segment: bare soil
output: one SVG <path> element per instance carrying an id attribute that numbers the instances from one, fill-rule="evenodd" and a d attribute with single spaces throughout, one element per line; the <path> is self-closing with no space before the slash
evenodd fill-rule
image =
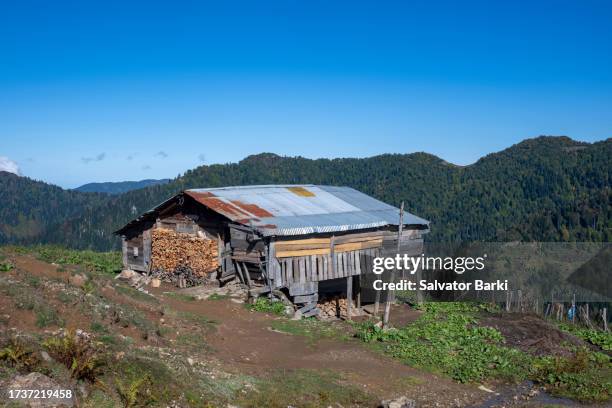
<path id="1" fill-rule="evenodd" d="M 545 355 L 570 355 L 567 345 L 582 346 L 588 346 L 588 344 L 576 337 L 560 330 L 551 324 L 536 316 L 516 313 L 506 313 L 495 316 L 488 315 L 480 320 L 480 325 L 492 327 L 500 331 L 505 338 L 507 345 L 538 356 Z"/>

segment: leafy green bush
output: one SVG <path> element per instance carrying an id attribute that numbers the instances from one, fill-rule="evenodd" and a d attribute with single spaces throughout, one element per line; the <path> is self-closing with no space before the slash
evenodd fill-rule
<path id="1" fill-rule="evenodd" d="M 587 328 L 582 326 L 578 326 L 566 323 L 559 323 L 559 328 L 576 336 L 586 341 L 599 347 L 603 350 L 608 351 L 612 351 L 612 332 L 606 332 L 602 330 L 592 329 Z"/>
<path id="2" fill-rule="evenodd" d="M 476 326 L 475 312 L 481 310 L 481 306 L 465 303 L 428 303 L 423 306 L 425 313 L 411 325 L 398 329 L 382 330 L 371 322 L 367 322 L 357 325 L 357 337 L 366 342 L 380 342 L 382 350 L 410 365 L 444 373 L 461 382 L 467 382 L 490 378 L 517 380 L 524 378 L 529 364 L 529 359 L 523 352 L 503 346 L 503 337 L 496 329 Z"/>
<path id="3" fill-rule="evenodd" d="M 0 272 L 7 272 L 13 269 L 14 269 L 14 265 L 12 263 L 8 262 L 0 262 Z"/>
<path id="4" fill-rule="evenodd" d="M 131 408 L 141 406 L 146 406 L 155 401 L 155 400 L 151 394 L 152 381 L 149 375 L 145 374 L 144 376 L 128 379 L 115 379 L 116 389 L 125 408 Z"/>
<path id="5" fill-rule="evenodd" d="M 69 331 L 60 337 L 51 337 L 43 342 L 43 346 L 48 350 L 50 355 L 69 369 L 72 377 L 78 380 L 87 380 L 93 383 L 100 372 L 100 368 L 104 365 L 103 359 L 92 343 L 88 340 L 82 337 L 75 335 L 73 331 Z"/>
<path id="6" fill-rule="evenodd" d="M 278 301 L 274 301 L 269 299 L 265 297 L 260 297 L 252 304 L 248 305 L 249 310 L 261 312 L 272 313 L 277 315 L 281 315 L 281 316 L 285 314 L 285 306 L 282 302 Z"/>
<path id="7" fill-rule="evenodd" d="M 0 351 L 0 360 L 10 365 L 10 366 L 29 371 L 33 370 L 40 362 L 35 352 L 27 347 L 20 341 L 12 337 L 5 346 Z"/>
<path id="8" fill-rule="evenodd" d="M 54 245 L 37 245 L 28 247 L 20 247 L 18 252 L 22 253 L 26 252 L 35 254 L 39 259 L 49 263 L 54 263 L 62 265 L 83 265 L 88 271 L 111 274 L 121 269 L 122 265 L 121 253 L 116 251 L 106 252 L 99 252 L 88 250 L 76 250 Z"/>
<path id="9" fill-rule="evenodd" d="M 583 402 L 600 402 L 608 400 L 612 395 L 612 382 L 610 362 L 610 357 L 601 353 L 593 353 L 586 349 L 580 350 L 570 357 L 555 357 L 551 356 L 539 358 L 534 361 L 532 372 L 533 380 L 546 386 L 547 390 L 554 395 L 577 399 Z M 602 372 L 608 374 L 602 376 Z"/>
<path id="10" fill-rule="evenodd" d="M 478 327 L 476 315 L 483 311 L 489 310 L 489 306 L 464 303 L 426 303 L 420 307 L 424 312 L 418 320 L 406 327 L 398 329 L 383 330 L 370 321 L 356 324 L 358 338 L 401 360 L 410 365 L 444 373 L 461 382 L 475 381 L 485 379 L 500 379 L 517 381 L 528 379 L 545 386 L 552 394 L 576 399 L 587 402 L 596 402 L 609 400 L 612 394 L 612 369 L 609 356 L 602 353 L 595 353 L 586 349 L 578 350 L 570 357 L 533 357 L 521 351 L 503 345 L 504 337 L 496 330 L 489 327 Z"/>

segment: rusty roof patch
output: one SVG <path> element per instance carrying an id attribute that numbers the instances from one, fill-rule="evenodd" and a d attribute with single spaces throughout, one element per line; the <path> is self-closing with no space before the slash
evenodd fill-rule
<path id="1" fill-rule="evenodd" d="M 260 207 L 255 204 L 248 204 L 238 200 L 232 200 L 231 203 L 253 215 L 256 217 L 273 217 L 274 215 L 268 211 Z"/>
<path id="2" fill-rule="evenodd" d="M 219 198 L 208 192 L 201 192 L 185 191 L 185 193 L 193 198 L 198 202 L 215 211 L 231 219 L 235 219 L 237 217 L 246 218 L 250 218 L 250 214 L 242 210 L 229 202 Z"/>
<path id="3" fill-rule="evenodd" d="M 399 209 L 351 188 L 345 187 L 310 185 L 264 185 L 262 186 L 242 186 L 187 190 L 169 199 L 145 213 L 115 233 L 122 234 L 135 224 L 148 220 L 153 220 L 166 208 L 171 205 L 184 194 L 192 198 L 205 207 L 235 222 L 251 227 L 265 236 L 285 236 L 337 232 L 377 228 L 397 224 L 399 219 Z M 411 225 L 421 229 L 428 229 L 430 222 L 405 211 L 403 225 Z"/>
<path id="4" fill-rule="evenodd" d="M 186 194 L 192 197 L 197 200 L 199 198 L 206 198 L 215 197 L 215 194 L 207 191 L 203 192 L 185 191 Z"/>
<path id="5" fill-rule="evenodd" d="M 287 187 L 287 191 L 288 190 L 297 195 L 303 197 L 313 197 L 316 195 L 311 191 L 310 191 L 303 187 L 299 186 L 295 186 L 291 187 Z"/>

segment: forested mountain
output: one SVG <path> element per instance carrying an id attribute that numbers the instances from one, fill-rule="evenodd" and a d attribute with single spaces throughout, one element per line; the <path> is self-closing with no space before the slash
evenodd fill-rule
<path id="1" fill-rule="evenodd" d="M 88 183 L 74 189 L 74 190 L 82 192 L 92 192 L 112 194 L 119 194 L 155 185 L 168 183 L 171 179 L 162 179 L 158 180 L 152 179 L 144 179 L 146 180 L 134 181 L 110 182 L 100 182 Z"/>
<path id="2" fill-rule="evenodd" d="M 432 232 L 427 238 L 432 241 L 469 239 L 474 240 L 611 241 L 612 235 L 611 201 L 612 139 L 591 144 L 578 142 L 566 137 L 541 137 L 526 140 L 503 151 L 485 156 L 472 165 L 459 168 L 427 153 L 389 154 L 361 159 L 323 159 L 313 160 L 300 157 L 282 157 L 268 153 L 250 156 L 238 163 L 197 167 L 166 184 L 153 186 L 114 196 L 70 191 L 7 173 L 0 173 L 0 242 L 54 242 L 76 247 L 89 247 L 99 249 L 118 248 L 120 242 L 111 233 L 129 220 L 179 191 L 189 188 L 253 184 L 306 183 L 350 186 L 396 206 L 404 199 L 407 210 L 432 221 Z"/>

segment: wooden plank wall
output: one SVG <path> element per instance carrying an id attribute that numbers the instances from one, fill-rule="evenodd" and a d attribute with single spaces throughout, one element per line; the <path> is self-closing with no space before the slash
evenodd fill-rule
<path id="1" fill-rule="evenodd" d="M 372 259 L 376 257 L 394 256 L 397 251 L 397 232 L 389 231 L 372 231 L 374 232 L 359 233 L 333 237 L 280 241 L 274 242 L 270 265 L 275 286 L 280 287 L 309 282 L 314 282 L 372 273 Z M 400 252 L 412 255 L 420 255 L 423 242 L 419 232 L 415 230 L 405 230 L 400 240 Z"/>
<path id="2" fill-rule="evenodd" d="M 332 254 L 277 258 L 278 264 L 274 269 L 277 275 L 275 283 L 280 279 L 281 285 L 274 286 L 287 286 L 294 283 L 316 282 L 325 280 L 334 279 L 369 273 L 371 273 L 372 263 L 371 258 L 381 256 L 382 248 L 370 248 L 354 251 L 348 251 L 337 253 L 333 257 Z"/>
<path id="3" fill-rule="evenodd" d="M 122 249 L 124 250 L 124 267 L 129 269 L 147 272 L 147 267 L 145 263 L 145 257 L 144 244 L 143 233 L 130 239 L 124 241 L 125 243 Z"/>

